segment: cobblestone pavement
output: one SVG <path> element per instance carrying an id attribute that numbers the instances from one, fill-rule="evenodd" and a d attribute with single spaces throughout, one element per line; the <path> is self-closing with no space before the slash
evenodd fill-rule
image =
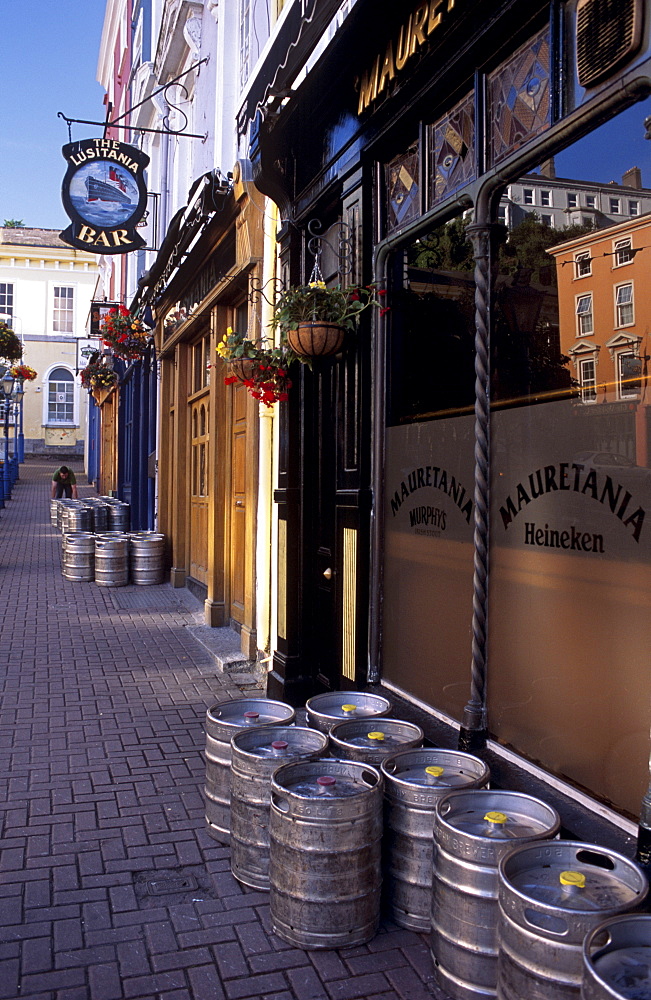
<path id="1" fill-rule="evenodd" d="M 168 586 L 107 588 L 62 579 L 60 533 L 50 524 L 49 481 L 56 464 L 27 460 L 0 523 L 0 1000 L 337 1000 L 445 1000 L 432 981 L 432 969 L 425 938 L 386 923 L 370 945 L 342 950 L 306 952 L 289 946 L 270 932 L 268 894 L 243 888 L 230 873 L 229 849 L 206 835 L 202 791 L 205 774 L 203 722 L 208 705 L 251 692 L 215 670 L 213 657 L 194 640 L 188 627 L 200 621 L 200 602 Z M 179 889 L 178 876 L 193 876 L 197 889 L 159 893 L 166 888 Z M 82 485 L 80 496 L 94 492 Z"/>

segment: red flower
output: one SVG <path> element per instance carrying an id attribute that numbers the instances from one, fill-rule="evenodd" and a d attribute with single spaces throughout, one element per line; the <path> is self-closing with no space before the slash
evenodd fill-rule
<path id="1" fill-rule="evenodd" d="M 380 313 L 379 314 L 381 318 L 383 316 L 390 311 L 390 307 L 384 307 L 380 309 Z"/>

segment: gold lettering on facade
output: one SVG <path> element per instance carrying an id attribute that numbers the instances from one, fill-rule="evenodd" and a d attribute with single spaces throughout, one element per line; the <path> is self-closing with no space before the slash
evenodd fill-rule
<path id="1" fill-rule="evenodd" d="M 414 13 L 412 27 L 410 53 L 414 54 L 418 46 L 424 45 L 426 37 L 424 27 L 428 19 L 429 10 L 430 4 L 426 2 L 421 4 Z"/>
<path id="2" fill-rule="evenodd" d="M 430 2 L 429 17 L 427 31 L 427 35 L 431 34 L 434 29 L 440 25 L 443 16 L 441 12 L 441 8 L 443 5 L 443 0 L 435 0 L 435 2 Z M 448 11 L 450 8 L 450 3 L 448 6 Z"/>
<path id="3" fill-rule="evenodd" d="M 370 74 L 366 73 L 362 78 L 360 85 L 360 90 L 358 112 L 359 114 L 377 97 L 377 88 L 379 69 L 379 56 L 375 62 Z"/>
<path id="4" fill-rule="evenodd" d="M 418 50 L 426 44 L 429 37 L 447 18 L 457 5 L 456 0 L 423 0 L 400 27 L 395 41 L 389 40 L 383 57 L 378 55 L 371 69 L 364 72 L 355 84 L 359 90 L 358 114 L 363 113 L 378 96 L 387 88 L 387 84 L 395 78 L 396 74 L 402 72 L 408 61 Z"/>
<path id="5" fill-rule="evenodd" d="M 386 85 L 387 81 L 393 80 L 395 76 L 395 71 L 393 55 L 393 47 L 391 42 L 389 42 L 386 52 L 380 75 L 378 80 L 377 91 L 378 95 L 383 90 Z"/>
<path id="6" fill-rule="evenodd" d="M 408 22 L 400 28 L 396 52 L 396 68 L 399 72 L 403 69 L 409 57 L 411 41 L 411 28 L 412 18 L 410 14 Z"/>

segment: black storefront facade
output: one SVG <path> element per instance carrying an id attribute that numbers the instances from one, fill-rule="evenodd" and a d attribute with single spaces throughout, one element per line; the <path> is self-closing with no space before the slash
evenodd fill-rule
<path id="1" fill-rule="evenodd" d="M 510 185 L 574 149 L 576 177 L 584 139 L 636 106 L 642 135 L 650 84 L 648 3 L 417 2 L 394 6 L 378 17 L 376 5 L 358 0 L 322 56 L 293 91 L 288 89 L 308 53 L 285 38 L 290 61 L 273 50 L 252 88 L 242 121 L 248 116 L 256 185 L 280 207 L 279 253 L 284 284 L 306 281 L 318 253 L 326 282 L 377 282 L 384 307 L 366 315 L 340 355 L 301 372 L 283 413 L 277 503 L 279 519 L 278 641 L 268 691 L 298 704 L 318 690 L 374 687 L 423 720 L 434 741 L 492 753 L 494 771 L 530 788 L 542 775 L 565 782 L 635 818 L 648 782 L 651 693 L 647 670 L 651 499 L 648 469 L 633 461 L 619 471 L 592 464 L 600 449 L 620 457 L 646 416 L 645 386 L 624 407 L 622 385 L 604 386 L 598 420 L 591 420 L 563 346 L 569 333 L 559 326 L 558 295 L 573 268 L 556 268 L 540 239 L 540 206 L 528 233 L 508 234 L 499 211 Z M 643 338 L 629 321 L 625 335 L 642 358 Z M 279 64 L 285 65 L 284 89 L 278 94 Z"/>

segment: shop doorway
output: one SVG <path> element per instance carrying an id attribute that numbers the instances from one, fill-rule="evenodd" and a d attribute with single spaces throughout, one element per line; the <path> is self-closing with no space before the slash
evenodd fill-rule
<path id="1" fill-rule="evenodd" d="M 233 390 L 233 404 L 231 428 L 231 445 L 232 465 L 230 497 L 230 571 L 229 575 L 230 609 L 230 620 L 241 628 L 245 622 L 246 604 L 248 542 L 247 535 L 247 513 L 249 502 L 246 479 L 248 426 L 247 413 L 247 390 L 239 385 Z"/>
<path id="2" fill-rule="evenodd" d="M 209 491 L 209 434 L 208 430 L 209 402 L 207 395 L 191 403 L 191 472 L 190 505 L 190 576 L 200 584 L 207 586 L 208 562 L 208 509 L 210 500 Z"/>

